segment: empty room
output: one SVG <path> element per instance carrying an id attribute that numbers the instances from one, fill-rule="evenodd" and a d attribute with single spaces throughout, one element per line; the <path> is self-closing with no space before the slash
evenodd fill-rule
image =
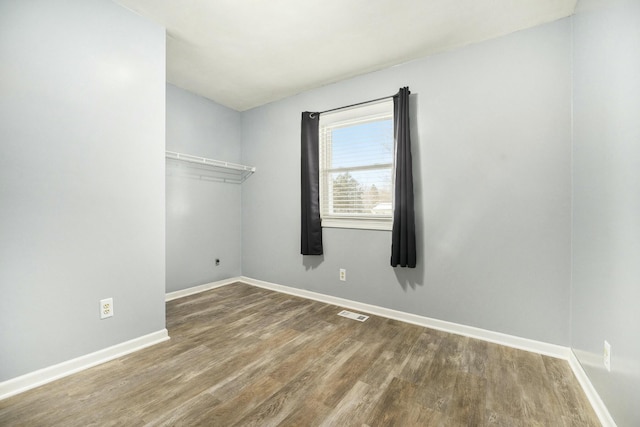
<path id="1" fill-rule="evenodd" d="M 193 426 L 640 426 L 640 310 L 640 135 L 640 0 L 333 0 L 312 3 L 302 1 L 0 0 L 0 426 Z"/>

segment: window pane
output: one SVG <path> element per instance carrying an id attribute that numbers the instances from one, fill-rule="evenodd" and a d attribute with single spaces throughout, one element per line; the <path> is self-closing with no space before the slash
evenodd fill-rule
<path id="1" fill-rule="evenodd" d="M 329 190 L 327 196 L 330 200 L 326 200 L 329 210 L 328 214 L 362 214 L 380 216 L 391 216 L 392 193 L 391 184 L 391 167 L 386 168 L 362 171 L 334 172 L 329 174 Z"/>
<path id="2" fill-rule="evenodd" d="M 331 163 L 329 167 L 332 169 L 357 166 L 381 164 L 388 164 L 392 162 L 393 152 L 393 123 L 391 119 L 386 119 L 344 127 L 333 128 L 331 132 Z"/>

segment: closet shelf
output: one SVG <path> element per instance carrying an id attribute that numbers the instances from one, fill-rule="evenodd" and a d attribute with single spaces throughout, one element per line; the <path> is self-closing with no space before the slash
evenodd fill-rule
<path id="1" fill-rule="evenodd" d="M 165 158 L 174 165 L 178 169 L 180 169 L 189 176 L 195 177 L 206 180 L 218 181 L 241 184 L 251 175 L 255 172 L 256 168 L 254 167 L 218 160 L 170 151 L 165 151 Z"/>

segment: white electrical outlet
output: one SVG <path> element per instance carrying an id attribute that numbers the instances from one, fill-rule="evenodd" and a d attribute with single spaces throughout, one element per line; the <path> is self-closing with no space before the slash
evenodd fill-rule
<path id="1" fill-rule="evenodd" d="M 346 269 L 340 269 L 339 272 L 339 277 L 341 281 L 346 281 Z"/>
<path id="2" fill-rule="evenodd" d="M 611 346 L 605 339 L 604 344 L 604 350 L 603 359 L 604 365 L 607 370 L 607 371 L 611 371 Z"/>
<path id="3" fill-rule="evenodd" d="M 103 319 L 110 317 L 112 317 L 114 313 L 113 308 L 113 298 L 108 298 L 100 301 L 100 318 Z"/>

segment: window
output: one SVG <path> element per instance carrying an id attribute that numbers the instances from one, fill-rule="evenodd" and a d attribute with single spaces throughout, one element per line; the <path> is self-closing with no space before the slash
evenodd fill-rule
<path id="1" fill-rule="evenodd" d="M 393 167 L 394 157 L 393 98 L 320 115 L 320 198 L 322 227 L 332 227 L 391 230 L 393 209 Z"/>

